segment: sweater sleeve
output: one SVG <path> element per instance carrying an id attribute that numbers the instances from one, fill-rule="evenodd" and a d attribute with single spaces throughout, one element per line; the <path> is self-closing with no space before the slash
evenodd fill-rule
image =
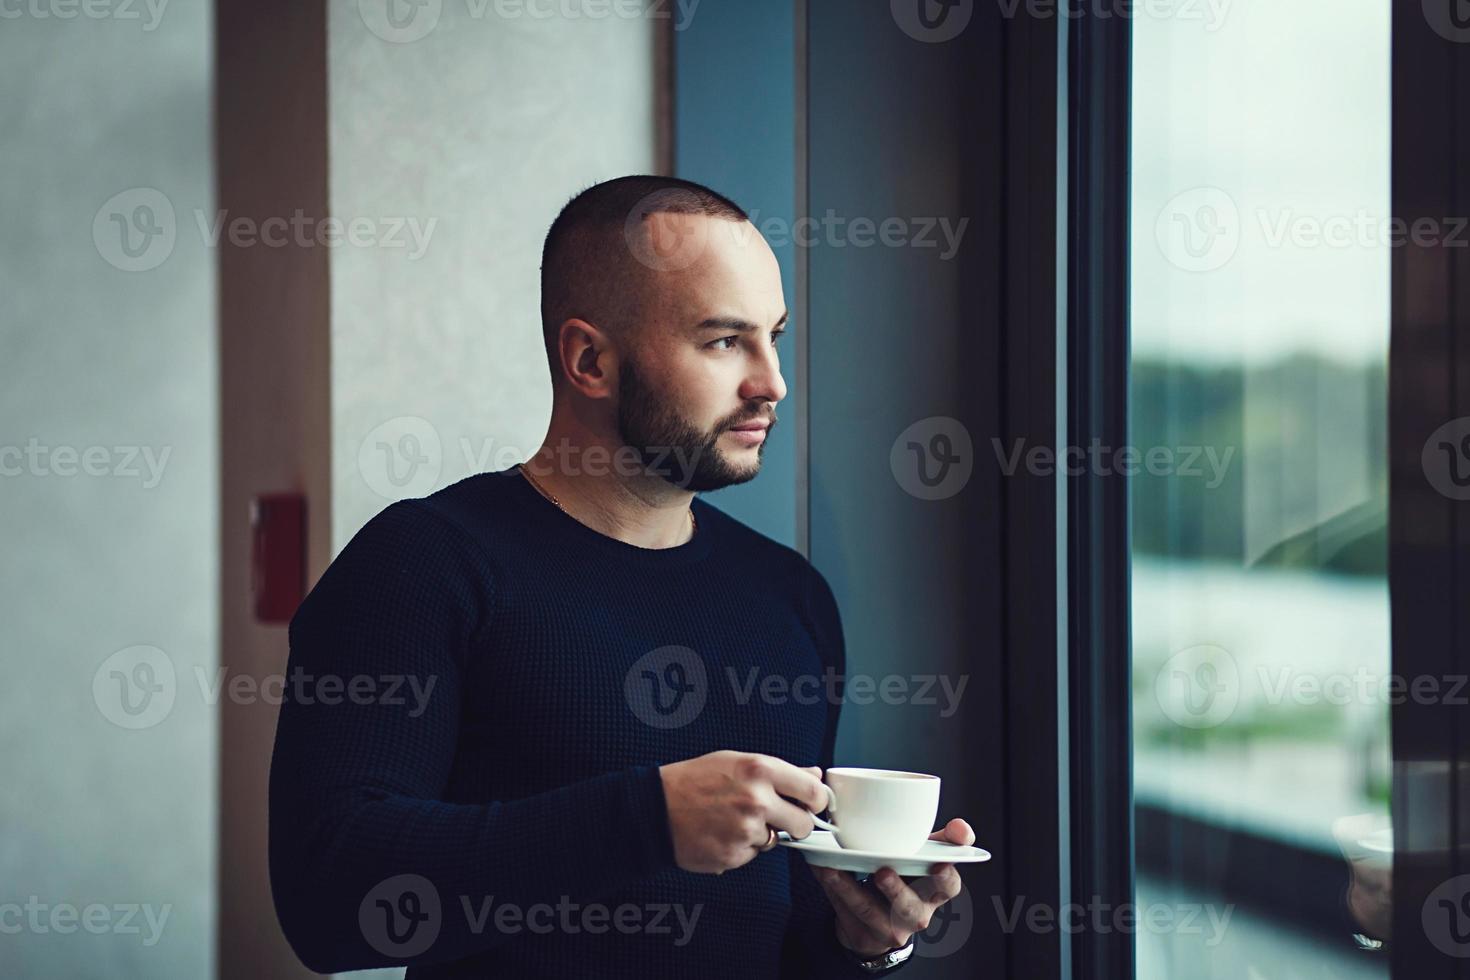
<path id="1" fill-rule="evenodd" d="M 446 802 L 443 797 L 456 750 L 466 652 L 493 615 L 495 566 L 459 526 L 422 500 L 390 504 L 354 537 L 304 601 L 289 626 L 290 651 L 269 782 L 269 868 L 273 900 L 285 936 L 306 967 L 321 973 L 452 961 L 515 939 L 478 913 L 487 898 L 524 907 L 566 896 L 583 901 L 675 864 L 661 779 L 657 767 L 637 765 L 521 799 L 480 803 Z"/>
<path id="2" fill-rule="evenodd" d="M 836 938 L 835 914 L 830 900 L 804 857 L 796 850 L 787 848 L 792 896 L 792 914 L 783 943 L 781 977 L 795 980 L 849 980 L 870 975 L 854 963 Z M 836 735 L 845 682 L 846 652 L 838 607 L 829 585 L 819 571 L 807 563 L 803 577 L 803 605 L 825 669 L 830 666 L 837 678 L 828 707 L 828 714 L 819 764 L 824 771 L 834 765 Z M 909 961 L 884 973 L 894 974 Z"/>

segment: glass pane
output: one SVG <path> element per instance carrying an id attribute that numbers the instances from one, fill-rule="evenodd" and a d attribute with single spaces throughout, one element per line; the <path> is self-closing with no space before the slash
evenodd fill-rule
<path id="1" fill-rule="evenodd" d="M 1387 0 L 1239 0 L 1221 5 L 1138 5 L 1134 25 L 1132 238 L 1132 430 L 1139 470 L 1133 485 L 1133 692 L 1138 891 L 1137 976 L 1146 979 L 1388 977 L 1386 955 L 1360 951 L 1354 932 L 1386 939 L 1388 832 L 1389 606 L 1386 573 L 1386 364 L 1389 330 L 1389 252 L 1396 230 L 1389 218 L 1389 5 Z"/>

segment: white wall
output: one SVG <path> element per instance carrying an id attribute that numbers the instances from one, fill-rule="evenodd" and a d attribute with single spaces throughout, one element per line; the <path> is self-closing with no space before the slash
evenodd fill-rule
<path id="1" fill-rule="evenodd" d="M 212 210 L 209 115 L 212 62 L 210 4 L 198 3 L 126 6 L 116 3 L 80 7 L 8 4 L 0 29 L 4 182 L 0 181 L 0 637 L 0 906 L 18 902 L 22 911 L 0 916 L 20 934 L 0 936 L 0 972 L 12 977 L 209 977 L 213 971 L 216 736 L 194 668 L 213 676 L 217 655 L 215 260 L 198 233 L 193 213 Z M 133 666 L 108 657 L 133 645 L 155 646 L 157 695 L 138 716 L 124 713 L 113 668 L 131 682 Z M 168 202 L 153 212 L 162 235 L 150 240 L 134 233 L 137 263 L 126 258 L 111 213 L 129 218 L 146 199 L 136 188 L 155 188 Z M 34 447 L 74 447 L 90 463 L 91 475 L 76 460 L 16 457 Z M 68 924 L 65 910 L 94 904 L 96 934 Z M 154 452 L 156 474 L 127 455 L 135 449 Z M 144 909 L 165 918 L 154 942 Z M 116 906 L 138 907 L 130 924 Z"/>
<path id="2" fill-rule="evenodd" d="M 608 177 L 656 170 L 654 21 L 646 17 L 532 17 L 524 5 L 449 1 L 421 6 L 411 26 L 398 32 L 372 13 L 374 4 L 340 0 L 330 6 L 330 199 L 334 216 L 366 219 L 382 230 L 382 244 L 338 249 L 332 257 L 333 545 L 337 549 L 392 498 L 419 496 L 478 471 L 502 468 L 529 457 L 544 435 L 551 411 L 551 390 L 539 322 L 539 263 L 543 237 L 560 207 L 575 193 Z M 392 219 L 416 222 L 427 245 L 418 258 L 408 231 L 396 236 L 411 244 L 392 248 L 388 232 Z M 582 10 L 579 3 L 535 6 L 535 10 Z M 416 469 L 401 449 L 423 460 Z"/>

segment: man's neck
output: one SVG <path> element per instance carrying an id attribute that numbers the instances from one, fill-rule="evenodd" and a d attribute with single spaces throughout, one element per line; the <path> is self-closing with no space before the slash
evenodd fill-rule
<path id="1" fill-rule="evenodd" d="M 641 548 L 660 549 L 686 544 L 694 532 L 690 503 L 693 494 L 641 469 L 631 476 L 631 449 L 596 445 L 589 454 L 589 447 L 550 437 L 524 465 L 534 486 L 554 497 L 561 508 L 575 519 L 602 534 Z"/>

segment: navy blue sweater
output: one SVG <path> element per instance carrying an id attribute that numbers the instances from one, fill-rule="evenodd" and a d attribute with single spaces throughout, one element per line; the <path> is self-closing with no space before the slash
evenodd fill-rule
<path id="1" fill-rule="evenodd" d="M 858 977 L 836 943 L 830 903 L 800 854 L 781 846 L 721 875 L 688 873 L 676 865 L 658 766 L 724 748 L 768 754 L 801 766 L 831 766 L 846 655 L 838 612 L 827 581 L 797 552 L 766 538 L 696 496 L 697 534 L 677 548 L 643 549 L 601 534 L 560 511 L 512 468 L 470 477 L 425 498 L 392 503 L 355 535 L 306 598 L 291 623 L 289 665 L 269 778 L 269 863 L 274 902 L 285 935 L 305 965 L 320 973 L 407 964 L 409 978 Z"/>

